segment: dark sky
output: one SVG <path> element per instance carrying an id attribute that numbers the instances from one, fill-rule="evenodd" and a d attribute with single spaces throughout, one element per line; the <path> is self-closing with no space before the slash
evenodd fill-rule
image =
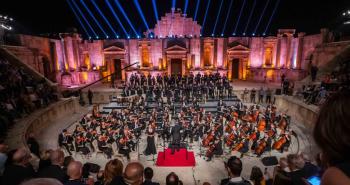
<path id="1" fill-rule="evenodd" d="M 222 33 L 226 16 L 228 12 L 230 1 L 234 1 L 224 33 L 226 37 L 232 34 L 236 24 L 243 2 L 246 1 L 240 21 L 237 27 L 237 35 L 242 35 L 246 26 L 251 11 L 254 3 L 256 1 L 256 5 L 250 23 L 247 28 L 247 35 L 251 35 L 260 17 L 266 3 L 269 2 L 256 33 L 257 35 L 261 35 L 265 30 L 277 2 L 279 1 L 278 7 L 268 29 L 267 34 L 275 34 L 278 28 L 296 28 L 298 32 L 302 31 L 308 33 L 318 33 L 320 28 L 325 27 L 332 27 L 343 11 L 350 8 L 350 0 L 228 0 L 224 0 L 221 13 L 218 12 L 221 0 L 211 0 L 205 26 L 203 31 L 203 35 L 208 36 L 212 34 L 216 18 L 219 14 L 218 22 L 215 35 L 218 35 Z M 5 0 L 1 3 L 0 10 L 0 14 L 12 16 L 16 21 L 13 25 L 14 29 L 18 32 L 34 34 L 49 33 L 54 33 L 66 31 L 70 27 L 76 27 L 86 38 L 86 35 L 70 8 L 66 0 Z M 142 21 L 132 0 L 119 0 L 129 18 L 137 31 L 140 33 L 144 32 L 146 28 Z M 138 0 L 150 28 L 154 27 L 156 21 L 152 5 L 152 0 Z M 94 0 L 98 5 L 113 27 L 122 37 L 126 37 L 123 33 L 104 0 Z M 110 29 L 98 13 L 91 2 L 91 0 L 83 0 L 87 5 L 103 28 L 107 33 L 113 35 Z M 156 1 L 159 17 L 170 11 L 172 0 L 155 0 Z M 97 34 L 103 38 L 102 32 L 90 16 L 79 0 L 74 0 L 79 6 Z M 198 21 L 202 25 L 208 0 L 200 0 L 200 4 L 198 12 Z M 112 0 L 108 0 L 112 5 L 115 11 L 122 21 L 128 32 L 134 37 L 130 28 L 119 10 Z M 193 18 L 197 0 L 189 0 L 187 15 Z M 176 8 L 183 9 L 186 0 L 176 0 Z M 94 35 L 89 30 L 89 35 Z"/>

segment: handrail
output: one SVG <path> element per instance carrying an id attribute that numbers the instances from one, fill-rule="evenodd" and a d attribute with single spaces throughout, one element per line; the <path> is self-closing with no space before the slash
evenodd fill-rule
<path id="1" fill-rule="evenodd" d="M 116 72 L 115 72 L 111 74 L 101 78 L 101 79 L 95 81 L 89 84 L 77 89 L 78 92 L 81 91 L 81 90 L 86 88 L 94 84 L 96 84 L 96 83 L 101 81 L 111 76 L 116 74 Z M 139 63 L 140 62 L 136 62 L 131 64 L 127 66 L 126 66 L 120 70 L 122 71 L 126 69 Z"/>

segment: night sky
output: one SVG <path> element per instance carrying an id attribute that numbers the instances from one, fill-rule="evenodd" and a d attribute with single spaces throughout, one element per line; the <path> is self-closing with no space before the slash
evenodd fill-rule
<path id="1" fill-rule="evenodd" d="M 256 35 L 262 35 L 266 28 L 275 6 L 279 2 L 275 13 L 270 25 L 267 29 L 266 34 L 275 34 L 278 28 L 295 28 L 299 32 L 303 31 L 309 34 L 314 33 L 318 33 L 320 28 L 325 27 L 334 28 L 340 16 L 342 11 L 350 9 L 350 0 L 224 0 L 220 15 L 219 8 L 222 0 L 211 0 L 208 12 L 206 23 L 203 29 L 203 36 L 211 36 L 218 14 L 219 17 L 215 35 L 219 36 L 222 32 L 231 1 L 233 1 L 232 7 L 226 27 L 224 31 L 224 36 L 231 36 L 234 31 L 241 8 L 245 1 L 245 5 L 243 9 L 241 18 L 236 31 L 236 35 L 242 35 L 244 31 L 253 6 L 255 1 L 256 5 L 246 31 L 246 35 L 252 35 L 266 3 L 269 2 L 260 24 L 256 31 Z M 80 25 L 69 6 L 66 0 L 36 0 L 32 1 L 14 0 L 5 0 L 1 3 L 0 10 L 0 14 L 5 15 L 9 15 L 15 19 L 13 26 L 16 32 L 40 35 L 38 34 L 65 32 L 69 27 L 75 27 L 86 37 L 88 37 Z M 133 1 L 134 0 L 119 0 L 127 15 L 138 33 L 142 33 L 147 30 L 142 20 Z M 138 0 L 149 27 L 153 28 L 156 22 L 154 11 L 152 4 L 152 0 Z M 93 0 L 96 2 L 115 30 L 121 37 L 125 37 L 125 35 L 110 11 L 104 0 Z M 84 0 L 84 1 L 103 28 L 107 34 L 113 36 L 111 30 L 96 10 L 90 0 Z M 159 18 L 171 10 L 172 0 L 155 0 L 156 1 Z M 101 37 L 105 36 L 101 30 L 90 16 L 79 0 L 75 0 L 94 30 Z M 206 10 L 208 0 L 200 0 L 200 3 L 197 18 L 199 23 L 202 25 Z M 113 1 L 109 0 L 130 36 L 135 37 L 130 27 Z M 188 17 L 194 17 L 197 0 L 188 0 Z M 185 0 L 176 0 L 176 8 L 184 9 Z M 94 35 L 89 30 L 89 35 Z M 87 28 L 86 23 L 82 20 Z"/>

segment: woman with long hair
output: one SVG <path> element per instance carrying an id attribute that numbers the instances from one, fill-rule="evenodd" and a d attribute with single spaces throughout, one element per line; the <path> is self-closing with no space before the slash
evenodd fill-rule
<path id="1" fill-rule="evenodd" d="M 266 184 L 263 173 L 259 167 L 255 166 L 252 169 L 250 177 L 250 179 L 253 183 L 253 185 L 264 185 Z"/>
<path id="2" fill-rule="evenodd" d="M 146 129 L 147 139 L 147 146 L 144 152 L 144 153 L 146 156 L 151 155 L 157 154 L 157 152 L 155 144 L 155 139 L 154 137 L 155 133 L 154 126 L 151 124 L 149 124 L 147 130 Z"/>
<path id="3" fill-rule="evenodd" d="M 321 162 L 323 167 L 326 168 L 322 177 L 322 185 L 341 185 L 350 184 L 350 122 L 350 93 L 349 89 L 345 90 L 342 90 L 331 97 L 325 103 L 320 110 L 314 129 L 313 133 L 315 142 L 321 150 Z"/>
<path id="4" fill-rule="evenodd" d="M 121 161 L 117 159 L 112 159 L 114 160 L 111 160 L 106 164 L 103 175 L 104 183 L 102 184 L 107 185 L 115 185 L 122 184 L 123 182 L 123 176 L 122 178 L 123 172 L 123 165 Z"/>

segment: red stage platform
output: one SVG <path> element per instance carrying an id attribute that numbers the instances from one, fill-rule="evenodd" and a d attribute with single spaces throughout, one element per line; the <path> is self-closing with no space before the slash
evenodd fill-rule
<path id="1" fill-rule="evenodd" d="M 188 151 L 187 154 L 187 160 L 186 157 L 186 149 L 180 149 L 180 151 L 179 152 L 175 151 L 175 154 L 172 155 L 171 153 L 171 149 L 166 149 L 165 152 L 165 161 L 164 158 L 164 152 L 159 152 L 156 164 L 157 166 L 168 167 L 186 167 L 186 166 L 190 167 L 195 166 L 195 159 L 193 151 Z"/>

